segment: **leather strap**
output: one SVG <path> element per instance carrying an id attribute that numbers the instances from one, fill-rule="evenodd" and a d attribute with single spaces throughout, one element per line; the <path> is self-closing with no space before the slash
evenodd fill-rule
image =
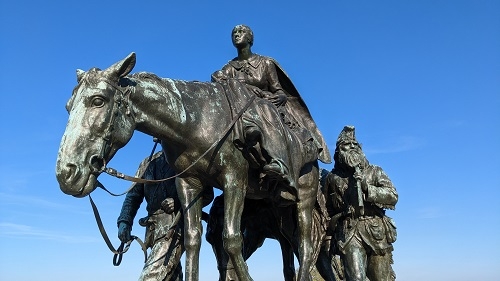
<path id="1" fill-rule="evenodd" d="M 92 198 L 89 193 L 89 198 L 98 227 L 101 234 L 104 240 L 110 251 L 114 253 L 113 261 L 113 265 L 118 266 L 121 262 L 123 254 L 128 251 L 131 243 L 135 240 L 140 244 L 142 249 L 144 253 L 145 261 L 146 263 L 147 255 L 147 250 L 144 244 L 141 239 L 136 236 L 131 236 L 131 240 L 126 242 L 122 242 L 118 248 L 119 249 L 115 249 L 110 240 L 105 230 L 100 216 L 97 208 Z"/>
<path id="2" fill-rule="evenodd" d="M 242 109 L 238 113 L 233 119 L 231 123 L 227 127 L 221 137 L 216 141 L 199 157 L 190 165 L 185 169 L 179 173 L 173 176 L 167 178 L 156 180 L 149 180 L 136 177 L 129 176 L 120 172 L 115 169 L 108 167 L 104 168 L 104 172 L 112 176 L 129 181 L 139 183 L 156 183 L 161 182 L 172 179 L 179 176 L 183 174 L 192 167 L 215 147 L 219 144 L 222 139 L 224 139 L 233 127 L 234 125 L 248 108 L 253 101 L 257 97 L 253 94 L 248 101 Z M 127 193 L 130 189 L 121 194 L 122 195 Z M 113 194 L 104 188 L 108 193 Z"/>

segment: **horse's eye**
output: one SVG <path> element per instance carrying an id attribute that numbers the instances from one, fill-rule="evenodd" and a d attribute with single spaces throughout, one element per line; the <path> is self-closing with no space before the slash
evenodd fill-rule
<path id="1" fill-rule="evenodd" d="M 105 103 L 104 99 L 100 97 L 95 97 L 95 98 L 91 100 L 93 101 L 91 103 L 93 107 L 102 107 Z"/>

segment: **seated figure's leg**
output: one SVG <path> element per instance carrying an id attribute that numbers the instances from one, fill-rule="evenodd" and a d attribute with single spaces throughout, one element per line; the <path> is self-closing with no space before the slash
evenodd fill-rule
<path id="1" fill-rule="evenodd" d="M 251 136 L 257 136 L 260 146 L 262 157 L 267 160 L 263 168 L 263 173 L 273 178 L 286 181 L 291 187 L 295 187 L 295 180 L 294 182 L 291 169 L 290 144 L 292 141 L 285 127 L 277 110 L 272 103 L 264 100 L 259 100 L 258 113 L 258 120 L 251 121 L 256 125 L 254 126 L 246 126 L 245 133 Z"/>

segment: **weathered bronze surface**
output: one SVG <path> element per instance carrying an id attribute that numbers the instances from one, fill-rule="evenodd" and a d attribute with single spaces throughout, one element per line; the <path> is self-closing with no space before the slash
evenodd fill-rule
<path id="1" fill-rule="evenodd" d="M 157 184 L 136 184 L 125 200 L 118 223 L 120 241 L 129 240 L 133 220 L 143 198 L 147 201 L 148 219 L 143 221 L 146 226 L 155 225 L 146 233 L 146 243 L 153 249 L 140 278 L 145 280 L 151 277 L 168 280 L 183 279 L 179 259 L 182 253 L 179 241 L 183 234 L 186 257 L 185 276 L 187 281 L 199 280 L 199 255 L 202 232 L 202 209 L 213 199 L 213 187 L 223 190 L 223 195 L 214 201 L 208 226 L 207 239 L 212 245 L 217 258 L 221 280 L 251 280 L 245 261 L 269 238 L 278 240 L 281 246 L 285 280 L 311 280 L 310 271 L 315 265 L 324 280 L 394 280 L 396 275 L 392 269 L 392 243 L 397 239 L 394 221 L 385 215 L 385 208 L 393 209 L 398 198 L 395 188 L 380 167 L 369 164 L 354 136 L 354 127 L 346 126 L 338 138 L 334 157 L 335 165 L 332 171 L 319 176 L 318 160 L 331 164 L 330 152 L 306 105 L 288 76 L 274 59 L 252 53 L 253 33 L 249 27 L 240 24 L 232 30 L 231 37 L 238 56 L 212 74 L 212 83 L 169 79 L 143 72 L 129 75 L 135 65 L 136 57 L 134 53 L 104 70 L 93 68 L 86 72 L 77 70 L 77 84 L 66 107 L 70 115 L 61 143 L 56 164 L 56 175 L 62 192 L 82 198 L 98 187 L 98 176 L 107 169 L 106 165 L 118 150 L 127 144 L 135 129 L 162 140 L 164 152 L 141 164 L 137 174 L 149 179 L 164 178 L 176 174 L 174 193 L 171 189 L 173 181 Z M 159 242 L 156 238 L 173 231 L 168 229 L 172 221 L 170 211 L 177 211 L 178 204 L 182 207 L 183 221 L 169 240 Z M 294 253 L 300 266 L 296 276 L 294 265 Z"/>
<path id="2" fill-rule="evenodd" d="M 331 159 L 329 151 L 325 141 L 321 133 L 314 122 L 306 105 L 288 76 L 279 64 L 272 58 L 256 54 L 251 51 L 254 41 L 253 31 L 248 26 L 242 25 L 238 25 L 233 28 L 231 35 L 232 41 L 237 51 L 237 56 L 227 63 L 221 70 L 217 71 L 212 74 L 212 81 L 219 81 L 227 79 L 235 79 L 245 84 L 249 90 L 262 99 L 269 101 L 277 107 L 282 121 L 300 137 L 303 143 L 307 143 L 307 141 L 314 141 L 311 145 L 317 147 L 319 154 L 319 160 L 325 163 L 331 163 Z M 264 132 L 261 132 L 263 140 L 263 149 L 276 156 L 285 158 L 286 152 L 273 152 L 281 146 L 275 144 L 285 142 L 277 136 L 272 135 L 275 128 L 268 128 L 266 124 L 259 125 Z M 253 130 L 255 125 L 251 124 L 251 120 L 247 120 L 245 130 Z M 271 161 L 286 162 L 279 165 L 287 165 L 286 161 L 272 158 Z M 274 118 L 275 116 L 271 114 L 266 114 L 265 108 L 263 111 L 266 117 Z M 270 120 L 279 123 L 280 120 Z"/>
<path id="3" fill-rule="evenodd" d="M 139 280 L 166 280 L 179 281 L 183 280 L 182 271 L 180 260 L 184 251 L 182 245 L 183 221 L 176 221 L 176 214 L 181 212 L 180 204 L 175 187 L 175 179 L 156 183 L 135 183 L 126 196 L 119 216 L 117 220 L 119 239 L 123 242 L 130 241 L 133 222 L 141 203 L 146 200 L 148 216 L 139 220 L 139 224 L 147 229 L 144 241 L 146 247 L 151 248 Z M 163 152 L 159 152 L 141 161 L 135 177 L 151 180 L 159 180 L 176 175 L 167 163 Z"/>
<path id="4" fill-rule="evenodd" d="M 299 245 L 295 206 L 276 206 L 272 200 L 259 200 L 245 199 L 245 207 L 242 216 L 242 224 L 241 229 L 244 241 L 243 256 L 246 261 L 262 245 L 266 239 L 274 239 L 278 241 L 282 252 L 283 272 L 284 280 L 289 281 L 295 280 L 294 252 L 298 257 Z M 220 275 L 218 281 L 238 280 L 231 263 L 223 248 L 222 242 L 224 197 L 220 195 L 214 201 L 210 211 L 210 218 L 207 227 L 206 239 L 211 244 L 216 257 Z M 325 198 L 322 192 L 318 192 L 318 196 L 312 217 L 312 234 L 313 260 L 317 261 L 316 266 L 323 279 L 329 281 L 336 281 L 331 265 L 331 256 L 322 256 L 318 259 L 328 225 L 329 218 L 326 209 Z"/>
<path id="5" fill-rule="evenodd" d="M 253 94 L 239 81 L 229 78 L 226 83 L 213 83 L 191 82 L 160 78 L 150 73 L 140 73 L 128 76 L 135 64 L 135 53 L 104 70 L 94 68 L 86 72 L 77 71 L 78 84 L 66 106 L 70 115 L 61 143 L 56 166 L 56 174 L 62 192 L 81 198 L 96 189 L 97 178 L 114 154 L 129 141 L 135 129 L 162 140 L 168 161 L 176 172 L 183 172 L 175 181 L 184 214 L 184 243 L 186 251 L 186 280 L 199 280 L 198 266 L 202 229 L 200 221 L 202 204 L 200 197 L 205 188 L 217 187 L 224 191 L 224 229 L 223 233 L 224 247 L 229 256 L 239 280 L 251 280 L 242 255 L 242 238 L 240 227 L 245 195 L 255 199 L 270 198 L 269 192 L 261 189 L 261 169 L 252 167 L 242 153 L 233 143 L 232 133 L 226 134 L 226 128 L 230 127 L 234 113 L 240 111 Z M 300 269 L 299 280 L 310 280 L 309 270 L 314 261 L 311 232 L 312 222 L 312 212 L 316 199 L 318 176 L 317 160 L 301 153 L 301 143 L 291 130 L 282 125 L 283 131 L 290 140 L 287 144 L 296 156 L 289 162 L 293 171 L 291 181 L 295 182 L 297 188 L 286 190 L 294 196 L 297 213 Z M 244 111 L 247 118 L 260 119 L 262 104 L 270 101 L 258 98 Z M 268 108 L 269 114 L 280 115 L 272 103 Z M 264 181 L 271 182 L 281 180 L 264 174 Z M 210 149 L 213 144 L 217 144 L 214 149 Z"/>
<path id="6" fill-rule="evenodd" d="M 325 184 L 327 192 L 327 204 L 329 213 L 332 218 L 331 225 L 336 243 L 332 243 L 331 254 L 339 254 L 343 261 L 347 281 L 368 280 L 381 280 L 386 281 L 395 280 L 395 274 L 392 268 L 392 254 L 393 248 L 392 244 L 396 239 L 396 228 L 393 220 L 385 215 L 385 209 L 394 209 L 398 199 L 398 194 L 390 179 L 380 167 L 369 163 L 364 154 L 355 136 L 355 128 L 351 126 L 346 126 L 339 135 L 334 156 L 335 166 L 326 179 Z"/>

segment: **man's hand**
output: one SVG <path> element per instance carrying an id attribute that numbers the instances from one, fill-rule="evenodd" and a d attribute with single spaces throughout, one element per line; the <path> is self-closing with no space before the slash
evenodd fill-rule
<path id="1" fill-rule="evenodd" d="M 166 213 L 172 213 L 174 210 L 175 206 L 175 202 L 173 198 L 166 198 L 166 199 L 162 201 L 161 205 L 163 209 Z"/>
<path id="2" fill-rule="evenodd" d="M 362 190 L 363 192 L 367 192 L 368 188 L 368 184 L 366 179 L 361 169 L 357 168 L 353 176 L 358 183 L 359 181 Z"/>
<path id="3" fill-rule="evenodd" d="M 125 243 L 131 240 L 131 227 L 128 223 L 122 222 L 120 222 L 118 228 L 118 237 L 120 240 L 121 241 Z"/>

